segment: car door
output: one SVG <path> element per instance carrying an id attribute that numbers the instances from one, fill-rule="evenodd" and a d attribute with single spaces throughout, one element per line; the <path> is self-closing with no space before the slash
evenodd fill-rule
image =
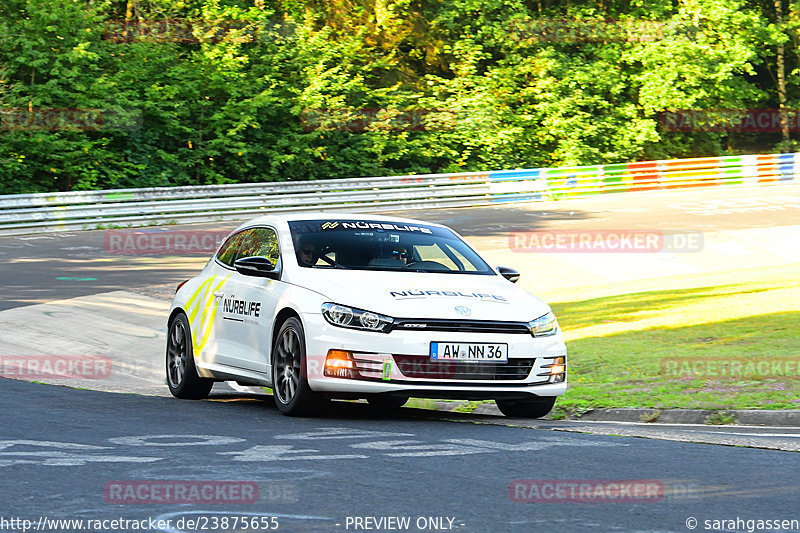
<path id="1" fill-rule="evenodd" d="M 207 350 L 211 355 L 210 363 L 237 367 L 235 359 L 231 359 L 231 354 L 235 354 L 236 350 L 230 346 L 231 340 L 226 327 L 228 321 L 224 319 L 223 314 L 226 296 L 231 294 L 234 274 L 238 274 L 233 266 L 243 243 L 249 235 L 250 229 L 235 233 L 224 242 L 214 259 L 211 271 L 211 283 L 208 291 L 208 298 L 214 301 L 206 306 L 213 306 L 213 313 L 205 313 L 209 316 L 204 320 L 210 323 L 210 327 L 206 326 Z"/>
<path id="2" fill-rule="evenodd" d="M 278 290 L 279 281 L 267 278 L 243 275 L 234 269 L 226 283 L 218 315 L 220 319 L 220 334 L 224 339 L 220 346 L 223 364 L 258 372 L 267 372 L 269 342 Z M 276 231 L 269 227 L 257 227 L 246 230 L 245 234 L 233 263 L 238 259 L 257 256 L 266 257 L 280 270 L 281 264 Z"/>

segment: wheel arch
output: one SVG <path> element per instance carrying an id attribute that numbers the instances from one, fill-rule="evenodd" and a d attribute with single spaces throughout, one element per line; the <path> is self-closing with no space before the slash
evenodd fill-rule
<path id="1" fill-rule="evenodd" d="M 273 326 L 271 335 L 270 350 L 270 366 L 272 363 L 271 356 L 278 334 L 283 323 L 290 318 L 294 317 L 298 319 L 302 325 L 303 322 L 298 311 L 291 307 L 283 307 L 276 315 L 273 322 Z"/>
<path id="2" fill-rule="evenodd" d="M 167 323 L 167 327 L 169 327 L 169 325 L 172 321 L 178 314 L 182 314 L 186 315 L 188 320 L 188 316 L 187 314 L 183 309 L 182 307 L 178 306 L 177 305 L 170 313 Z"/>
<path id="3" fill-rule="evenodd" d="M 188 325 L 188 330 L 186 333 L 189 337 L 193 356 L 196 358 L 198 356 L 194 352 L 194 342 L 192 328 L 192 324 L 189 319 L 188 315 L 182 307 L 176 306 L 170 313 L 168 319 L 166 329 L 166 334 L 168 339 L 170 334 L 169 328 L 173 321 L 178 315 L 183 314 L 186 318 Z"/>

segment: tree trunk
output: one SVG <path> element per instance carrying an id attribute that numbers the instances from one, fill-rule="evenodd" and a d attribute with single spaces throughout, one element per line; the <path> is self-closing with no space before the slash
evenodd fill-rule
<path id="1" fill-rule="evenodd" d="M 134 12 L 134 4 L 133 0 L 127 0 L 125 17 L 124 30 L 124 34 L 125 42 L 133 42 L 133 35 L 131 30 L 131 26 Z"/>
<path id="2" fill-rule="evenodd" d="M 782 152 L 789 151 L 789 143 L 790 137 L 788 115 L 788 111 L 786 105 L 787 98 L 786 91 L 785 68 L 785 48 L 783 42 L 777 46 L 777 70 L 778 92 L 780 122 L 782 138 Z M 776 21 L 779 28 L 783 26 L 783 11 L 782 0 L 774 0 L 774 4 L 776 13 Z"/>

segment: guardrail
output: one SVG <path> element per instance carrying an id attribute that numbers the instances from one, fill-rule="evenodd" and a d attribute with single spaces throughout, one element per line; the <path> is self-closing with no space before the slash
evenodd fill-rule
<path id="1" fill-rule="evenodd" d="M 643 191 L 717 185 L 752 185 L 791 181 L 800 173 L 800 153 L 751 155 L 582 166 L 449 174 L 438 174 L 293 182 L 278 182 L 224 185 L 25 194 L 0 196 L 0 234 L 19 234 L 84 229 L 96 229 L 168 224 L 182 222 L 205 222 L 244 219 L 268 213 L 333 209 L 344 211 L 369 211 L 490 205 L 500 203 L 548 200 L 598 193 Z"/>

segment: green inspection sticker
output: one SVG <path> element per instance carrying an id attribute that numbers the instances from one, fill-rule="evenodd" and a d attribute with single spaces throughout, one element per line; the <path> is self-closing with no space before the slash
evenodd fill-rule
<path id="1" fill-rule="evenodd" d="M 384 360 L 383 365 L 382 380 L 387 381 L 391 379 L 392 361 L 390 360 Z"/>

